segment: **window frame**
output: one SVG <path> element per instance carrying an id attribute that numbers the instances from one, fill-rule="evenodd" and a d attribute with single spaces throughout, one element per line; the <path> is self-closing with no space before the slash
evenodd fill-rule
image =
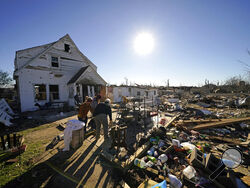
<path id="1" fill-rule="evenodd" d="M 70 53 L 70 51 L 71 49 L 69 44 L 64 43 L 64 52 Z M 69 50 L 66 50 L 67 49 Z"/>
<path id="2" fill-rule="evenodd" d="M 46 84 L 33 84 L 34 94 L 34 101 L 46 101 L 47 99 L 47 88 Z M 44 86 L 45 90 L 46 91 L 38 91 L 38 94 L 36 91 L 36 87 L 40 87 L 38 86 Z M 37 95 L 42 95 L 40 94 L 45 94 L 45 98 L 39 99 L 41 98 L 37 98 Z"/>
<path id="3" fill-rule="evenodd" d="M 58 84 L 50 84 L 48 85 L 49 91 L 49 97 L 50 101 L 56 101 L 60 100 L 60 89 Z M 52 88 L 51 90 L 51 86 L 57 86 L 58 90 L 57 92 L 53 91 L 51 93 Z M 57 94 L 58 96 L 58 98 L 54 99 L 54 94 Z"/>
<path id="4" fill-rule="evenodd" d="M 59 68 L 60 66 L 60 60 L 58 59 L 61 59 L 57 56 L 53 56 L 52 54 L 51 58 L 51 62 L 49 63 L 51 63 L 51 67 L 54 68 Z M 58 66 L 52 66 L 54 65 L 52 64 L 57 62 L 53 61 L 53 58 L 57 58 L 57 60 Z"/>

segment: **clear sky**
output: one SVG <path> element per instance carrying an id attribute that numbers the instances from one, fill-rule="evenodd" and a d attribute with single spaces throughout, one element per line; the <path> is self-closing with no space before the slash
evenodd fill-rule
<path id="1" fill-rule="evenodd" d="M 237 60 L 250 61 L 250 56 L 245 52 L 250 46 L 250 0 L 244 0 L 118 0 L 103 0 L 99 1 L 91 0 L 71 0 L 0 0 L 0 69 L 13 73 L 15 51 L 55 41 L 68 33 L 75 42 L 78 47 L 93 63 L 97 65 L 99 74 L 108 82 L 114 84 L 121 84 L 126 76 L 129 81 L 140 83 L 154 83 L 160 85 L 165 85 L 168 78 L 171 85 L 192 85 L 203 84 L 205 79 L 212 81 L 220 81 L 232 76 L 244 73 L 244 68 Z M 133 47 L 133 42 L 137 34 L 142 32 L 150 32 L 156 42 L 152 53 L 142 56 L 136 53 Z"/>

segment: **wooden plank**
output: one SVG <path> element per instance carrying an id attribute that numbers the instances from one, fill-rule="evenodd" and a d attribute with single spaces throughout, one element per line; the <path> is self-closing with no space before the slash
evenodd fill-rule
<path id="1" fill-rule="evenodd" d="M 217 122 L 208 123 L 204 124 L 196 125 L 198 126 L 189 127 L 189 129 L 197 130 L 209 128 L 219 127 L 224 126 L 235 123 L 239 123 L 247 121 L 250 121 L 250 117 L 246 117 L 248 118 L 241 118 L 227 119 Z"/>
<path id="2" fill-rule="evenodd" d="M 225 137 L 215 136 L 208 136 L 209 140 L 218 140 L 231 143 L 238 145 L 242 144 L 241 143 L 241 141 L 237 139 Z"/>
<path id="3" fill-rule="evenodd" d="M 211 140 L 218 140 L 226 142 L 237 145 L 246 146 L 248 146 L 250 142 L 249 140 L 245 142 L 241 142 L 240 140 L 233 138 L 225 137 L 213 136 L 209 136 L 207 137 Z"/>
<path id="4" fill-rule="evenodd" d="M 157 175 L 159 179 L 164 180 L 166 180 L 169 184 L 170 181 L 168 177 L 165 177 L 161 175 L 160 176 L 158 170 L 152 169 L 154 168 L 146 167 L 148 168 L 144 169 L 150 173 L 152 173 L 156 175 L 156 177 Z"/>
<path id="5" fill-rule="evenodd" d="M 17 145 L 17 140 L 16 133 L 14 133 L 13 136 L 13 144 L 15 148 Z"/>
<path id="6" fill-rule="evenodd" d="M 150 188 L 158 183 L 159 182 L 156 182 L 150 179 L 148 180 L 149 179 L 146 180 L 137 187 L 140 188 Z"/>
<path id="7" fill-rule="evenodd" d="M 190 119 L 192 120 L 179 120 L 178 123 L 188 125 L 186 124 L 190 124 L 195 123 L 195 124 L 199 123 L 203 123 L 218 122 L 224 120 L 222 119 L 197 119 L 199 120 L 195 119 Z"/>
<path id="8" fill-rule="evenodd" d="M 250 186 L 250 176 L 245 176 L 241 178 L 242 181 L 249 186 Z"/>
<path id="9" fill-rule="evenodd" d="M 126 162 L 121 165 L 123 168 L 128 168 L 132 165 L 134 160 L 136 159 L 134 158 L 140 157 L 144 152 L 148 150 L 150 146 L 150 142 L 149 141 L 147 142 L 134 153 L 134 155 L 130 156 L 130 158 L 126 160 Z"/>
<path id="10" fill-rule="evenodd" d="M 80 185 L 84 186 L 85 185 L 81 182 L 80 181 L 80 180 L 73 176 L 65 172 L 62 172 L 64 171 L 60 169 L 49 162 L 47 161 L 45 161 L 45 164 L 49 166 L 51 168 L 56 172 L 67 179 L 77 184 L 77 186 L 81 186 Z"/>
<path id="11" fill-rule="evenodd" d="M 3 150 L 7 149 L 5 147 L 5 143 L 4 136 L 1 136 L 1 141 Z"/>
<path id="12" fill-rule="evenodd" d="M 7 134 L 8 148 L 10 148 L 14 145 L 11 144 L 10 134 Z"/>
<path id="13" fill-rule="evenodd" d="M 178 114 L 175 116 L 165 125 L 163 126 L 166 128 L 172 124 L 180 115 L 181 114 Z"/>

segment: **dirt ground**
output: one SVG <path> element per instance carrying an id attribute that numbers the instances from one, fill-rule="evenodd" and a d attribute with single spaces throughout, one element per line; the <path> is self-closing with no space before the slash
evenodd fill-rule
<path id="1" fill-rule="evenodd" d="M 66 152 L 61 151 L 64 147 L 64 141 L 62 140 L 52 148 L 47 148 L 55 136 L 63 133 L 63 130 L 58 127 L 59 124 L 64 123 L 71 119 L 77 119 L 76 115 L 65 118 L 29 129 L 23 131 L 26 145 L 28 146 L 23 155 L 30 153 L 21 163 L 16 163 L 19 165 L 25 165 L 30 166 L 26 172 L 7 182 L 4 187 L 122 187 L 119 176 L 117 176 L 116 169 L 110 164 L 99 156 L 102 149 L 103 137 L 101 137 L 97 143 L 93 135 L 84 140 L 82 146 L 75 150 L 72 149 Z M 38 155 L 34 155 L 36 154 L 33 149 L 39 150 Z M 113 112 L 113 119 L 117 115 Z M 37 142 L 42 144 L 36 146 Z M 15 166 L 12 170 L 15 170 Z"/>

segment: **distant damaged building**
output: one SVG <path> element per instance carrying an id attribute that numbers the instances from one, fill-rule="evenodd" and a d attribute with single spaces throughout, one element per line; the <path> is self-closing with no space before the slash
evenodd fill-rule
<path id="1" fill-rule="evenodd" d="M 93 96 L 97 94 L 105 95 L 106 91 L 106 82 L 97 72 L 97 68 L 77 47 L 69 35 L 68 34 L 56 41 L 48 44 L 17 51 L 14 64 L 15 64 L 14 79 L 16 80 L 17 88 L 17 93 L 20 107 L 22 112 L 25 111 L 32 111 L 38 109 L 35 105 L 37 103 L 42 106 L 49 103 L 66 103 L 71 106 L 75 106 L 74 96 L 78 95 L 81 102 L 87 96 Z"/>

